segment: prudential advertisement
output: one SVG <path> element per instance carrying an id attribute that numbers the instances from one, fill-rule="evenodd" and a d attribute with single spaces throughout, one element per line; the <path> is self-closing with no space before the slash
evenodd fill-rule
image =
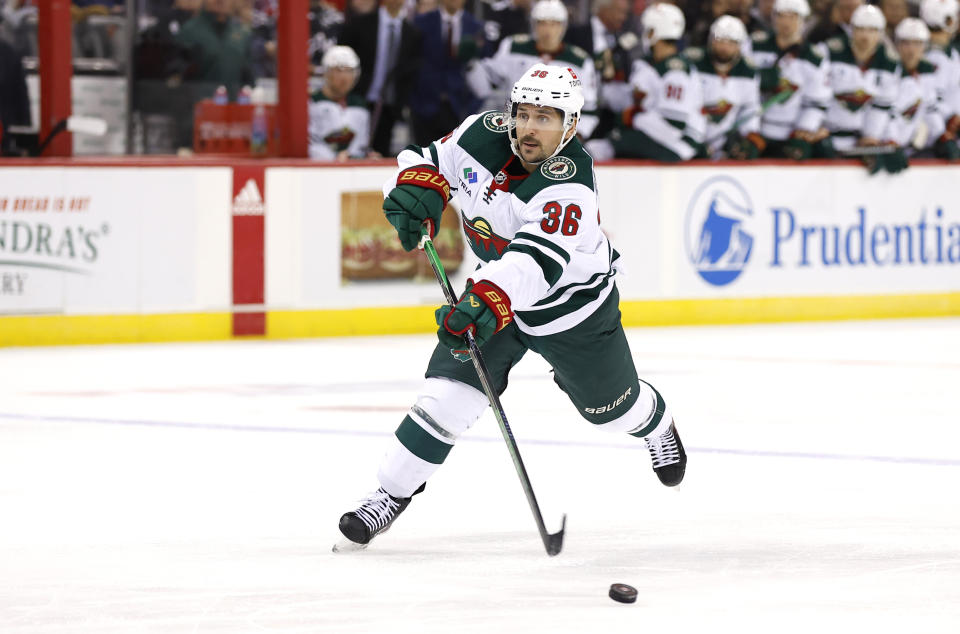
<path id="1" fill-rule="evenodd" d="M 960 198 L 956 193 L 957 169 L 950 167 L 913 168 L 902 175 L 869 177 L 862 168 L 835 167 L 727 169 L 675 168 L 656 170 L 636 169 L 628 176 L 621 167 L 601 176 L 601 209 L 611 188 L 628 187 L 641 195 L 618 198 L 616 213 L 603 216 L 615 245 L 628 257 L 629 275 L 618 283 L 630 297 L 748 297 L 839 294 L 887 294 L 955 291 L 960 289 Z"/>

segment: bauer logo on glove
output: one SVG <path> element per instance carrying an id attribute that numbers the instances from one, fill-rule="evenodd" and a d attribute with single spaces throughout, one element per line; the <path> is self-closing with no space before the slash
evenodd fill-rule
<path id="1" fill-rule="evenodd" d="M 445 306 L 438 309 L 434 315 L 438 326 L 438 340 L 453 351 L 455 357 L 462 361 L 468 358 L 464 345 L 464 336 L 467 331 L 471 331 L 478 346 L 482 346 L 492 335 L 506 327 L 512 320 L 513 315 L 507 294 L 491 282 L 484 280 L 476 282 L 469 280 L 464 294 L 455 306 Z"/>
<path id="2" fill-rule="evenodd" d="M 386 217 L 396 230 L 404 251 L 411 251 L 419 243 L 420 227 L 425 220 L 431 221 L 431 239 L 435 234 L 443 211 L 450 198 L 450 185 L 433 165 L 419 165 L 401 171 L 397 180 L 397 184 L 384 201 L 383 208 Z"/>

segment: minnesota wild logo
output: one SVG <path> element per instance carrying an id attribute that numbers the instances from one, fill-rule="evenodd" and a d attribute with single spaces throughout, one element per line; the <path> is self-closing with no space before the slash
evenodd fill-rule
<path id="1" fill-rule="evenodd" d="M 544 176 L 552 180 L 564 180 L 573 177 L 576 173 L 576 166 L 574 162 L 568 158 L 563 156 L 555 156 L 543 162 L 541 166 L 540 171 Z"/>
<path id="2" fill-rule="evenodd" d="M 703 106 L 702 113 L 708 117 L 712 123 L 717 124 L 721 122 L 725 118 L 732 108 L 733 104 L 725 100 L 722 100 L 714 104 L 707 104 Z"/>
<path id="3" fill-rule="evenodd" d="M 499 258 L 505 251 L 510 241 L 494 233 L 490 224 L 486 219 L 479 217 L 468 219 L 461 214 L 465 233 L 475 254 L 486 262 Z"/>
<path id="4" fill-rule="evenodd" d="M 918 111 L 921 104 L 921 100 L 917 99 L 911 106 L 902 112 L 902 117 L 907 120 L 912 120 Z"/>
<path id="5" fill-rule="evenodd" d="M 854 92 L 842 93 L 835 96 L 849 111 L 856 112 L 872 100 L 873 96 L 862 89 L 859 89 Z"/>
<path id="6" fill-rule="evenodd" d="M 509 127 L 506 114 L 502 112 L 489 112 L 483 116 L 482 120 L 484 127 L 493 132 L 503 132 L 507 131 Z"/>
<path id="7" fill-rule="evenodd" d="M 772 93 L 778 95 L 786 93 L 785 98 L 788 98 L 799 90 L 799 85 L 793 83 L 784 77 L 781 77 L 778 82 Z"/>
<path id="8" fill-rule="evenodd" d="M 350 144 L 355 136 L 354 131 L 347 127 L 342 128 L 334 131 L 324 137 L 324 142 L 340 151 L 346 149 Z"/>

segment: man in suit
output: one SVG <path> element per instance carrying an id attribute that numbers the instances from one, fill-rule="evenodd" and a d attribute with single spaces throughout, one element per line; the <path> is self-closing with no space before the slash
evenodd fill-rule
<path id="1" fill-rule="evenodd" d="M 9 130 L 10 126 L 29 126 L 31 122 L 27 85 L 20 55 L 8 44 L 0 38 L 0 156 L 7 152 L 12 153 L 16 150 L 13 136 Z"/>
<path id="2" fill-rule="evenodd" d="M 423 60 L 418 80 L 410 99 L 411 114 L 414 140 L 417 144 L 425 146 L 454 129 L 466 116 L 475 112 L 481 103 L 468 86 L 465 77 L 465 63 L 459 53 L 461 43 L 481 37 L 482 25 L 473 15 L 463 10 L 464 0 L 439 0 L 439 9 L 416 16 L 415 24 L 422 33 L 423 45 Z"/>
<path id="3" fill-rule="evenodd" d="M 612 130 L 616 121 L 616 115 L 632 105 L 632 90 L 628 82 L 633 60 L 641 56 L 640 41 L 636 34 L 626 28 L 629 9 L 628 0 L 595 0 L 593 7 L 594 14 L 587 23 L 567 30 L 565 42 L 583 48 L 592 57 L 597 73 L 599 88 L 598 110 L 599 122 L 593 133 L 593 137 L 603 137 Z"/>
<path id="4" fill-rule="evenodd" d="M 485 40 L 480 57 L 490 57 L 496 52 L 502 39 L 509 36 L 524 33 L 530 33 L 531 28 L 530 19 L 530 11 L 534 0 L 494 0 L 482 3 L 484 36 Z"/>
<path id="5" fill-rule="evenodd" d="M 382 0 L 380 7 L 374 11 L 349 18 L 343 27 L 338 40 L 338 44 L 351 47 L 359 56 L 361 71 L 356 91 L 366 99 L 371 115 L 371 148 L 385 156 L 393 155 L 390 148 L 393 128 L 409 98 L 409 90 L 416 78 L 420 60 L 420 35 L 415 26 L 405 20 L 404 0 Z"/>

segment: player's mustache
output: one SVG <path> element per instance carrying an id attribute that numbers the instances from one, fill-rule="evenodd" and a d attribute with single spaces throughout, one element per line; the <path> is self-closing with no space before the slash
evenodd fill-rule
<path id="1" fill-rule="evenodd" d="M 534 137 L 530 136 L 526 136 L 522 138 L 521 137 L 520 143 L 530 143 L 535 144 L 539 146 L 541 144 Z"/>

